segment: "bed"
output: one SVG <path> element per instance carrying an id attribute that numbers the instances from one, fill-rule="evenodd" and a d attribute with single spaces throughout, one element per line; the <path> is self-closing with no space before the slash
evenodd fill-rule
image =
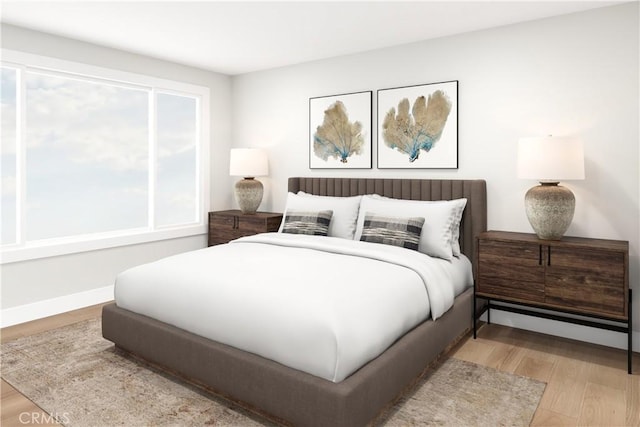
<path id="1" fill-rule="evenodd" d="M 428 319 L 411 328 L 381 353 L 362 366 L 324 377 L 286 366 L 266 357 L 209 339 L 155 318 L 126 309 L 113 303 L 103 308 L 103 336 L 127 352 L 209 389 L 252 410 L 284 424 L 316 426 L 347 426 L 366 425 L 399 395 L 427 366 L 471 328 L 473 308 L 473 288 L 468 288 L 456 297 L 449 308 L 440 313 L 437 320 Z M 289 178 L 288 189 L 290 193 L 304 192 L 310 195 L 341 197 L 347 198 L 360 195 L 373 194 L 395 199 L 420 200 L 451 200 L 463 198 L 467 200 L 460 223 L 460 250 L 470 260 L 475 260 L 475 236 L 486 229 L 486 183 L 482 180 L 431 180 L 332 178 Z M 236 249 L 244 243 L 232 243 Z M 247 245 L 258 244 L 250 240 Z"/>

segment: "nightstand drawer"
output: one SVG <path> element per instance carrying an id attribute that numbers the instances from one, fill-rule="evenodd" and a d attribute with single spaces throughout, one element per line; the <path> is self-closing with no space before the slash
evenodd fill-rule
<path id="1" fill-rule="evenodd" d="M 233 216 L 225 216 L 211 215 L 209 219 L 210 226 L 221 229 L 235 229 L 236 225 L 237 217 Z"/>
<path id="2" fill-rule="evenodd" d="M 245 235 L 250 235 L 264 232 L 273 231 L 277 231 L 277 229 L 275 230 L 263 219 L 258 220 L 257 218 L 250 218 L 247 216 L 238 216 L 237 221 L 236 228 L 238 233 Z"/>
<path id="3" fill-rule="evenodd" d="M 244 214 L 238 210 L 209 212 L 209 233 L 208 242 L 209 246 L 226 243 L 235 239 L 260 233 L 271 232 L 277 231 L 282 220 L 282 214 L 278 213 L 258 212 L 254 214 Z"/>

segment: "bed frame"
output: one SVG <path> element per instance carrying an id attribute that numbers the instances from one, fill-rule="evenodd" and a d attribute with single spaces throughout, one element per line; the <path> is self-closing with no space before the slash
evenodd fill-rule
<path id="1" fill-rule="evenodd" d="M 102 308 L 102 335 L 124 350 L 155 365 L 205 387 L 218 394 L 281 423 L 305 426 L 354 427 L 368 424 L 423 372 L 425 368 L 471 327 L 472 320 L 473 290 L 469 289 L 455 299 L 454 306 L 437 321 L 425 321 L 402 337 L 378 357 L 365 365 L 342 382 L 336 383 L 284 366 L 278 363 L 190 333 L 159 321 L 119 308 L 113 303 Z M 468 199 L 462 220 L 460 241 L 462 252 L 474 262 L 474 278 L 477 270 L 475 263 L 475 236 L 487 228 L 486 185 L 485 180 L 444 180 L 345 178 L 290 178 L 288 184 L 289 192 L 303 191 L 311 194 L 333 196 L 350 196 L 375 193 L 388 197 L 417 200 L 448 200 L 464 197 Z"/>

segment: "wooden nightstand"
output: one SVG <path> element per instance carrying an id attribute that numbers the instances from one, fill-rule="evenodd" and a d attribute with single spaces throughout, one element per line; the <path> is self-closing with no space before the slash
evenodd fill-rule
<path id="1" fill-rule="evenodd" d="M 474 298 L 481 298 L 488 301 L 485 311 L 490 322 L 490 309 L 496 309 L 627 333 L 628 337 L 628 372 L 632 372 L 632 292 L 629 288 L 629 245 L 627 241 L 607 240 L 572 237 L 564 237 L 560 240 L 539 240 L 535 234 L 489 231 L 480 234 L 477 239 L 477 264 L 478 268 Z M 588 320 L 494 303 L 500 302 L 582 316 L 595 320 Z M 482 313 L 474 315 L 474 339 L 476 334 L 476 320 Z M 600 322 L 597 319 L 616 322 L 626 326 Z"/>
<path id="2" fill-rule="evenodd" d="M 226 243 L 234 239 L 259 233 L 278 231 L 283 215 L 279 213 L 261 212 L 254 214 L 244 214 L 239 210 L 228 210 L 224 211 L 209 212 L 209 223 L 208 244 L 209 246 Z"/>

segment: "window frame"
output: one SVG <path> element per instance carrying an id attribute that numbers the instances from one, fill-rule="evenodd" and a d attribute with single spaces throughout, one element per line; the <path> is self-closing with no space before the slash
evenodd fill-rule
<path id="1" fill-rule="evenodd" d="M 210 203 L 210 89 L 203 86 L 97 66 L 0 48 L 0 65 L 18 70 L 16 77 L 16 110 L 17 115 L 16 142 L 16 243 L 0 246 L 0 264 L 16 262 L 144 243 L 207 234 L 207 214 Z M 26 115 L 24 71 L 42 72 L 67 78 L 78 78 L 83 80 L 149 91 L 149 162 L 148 218 L 147 227 L 31 241 L 25 241 L 25 220 L 26 146 L 24 138 L 26 129 L 25 116 Z M 158 93 L 196 98 L 197 103 L 196 134 L 198 139 L 196 143 L 196 221 L 190 224 L 157 226 L 155 222 L 155 188 L 157 177 L 157 136 L 157 112 L 155 107 Z"/>

